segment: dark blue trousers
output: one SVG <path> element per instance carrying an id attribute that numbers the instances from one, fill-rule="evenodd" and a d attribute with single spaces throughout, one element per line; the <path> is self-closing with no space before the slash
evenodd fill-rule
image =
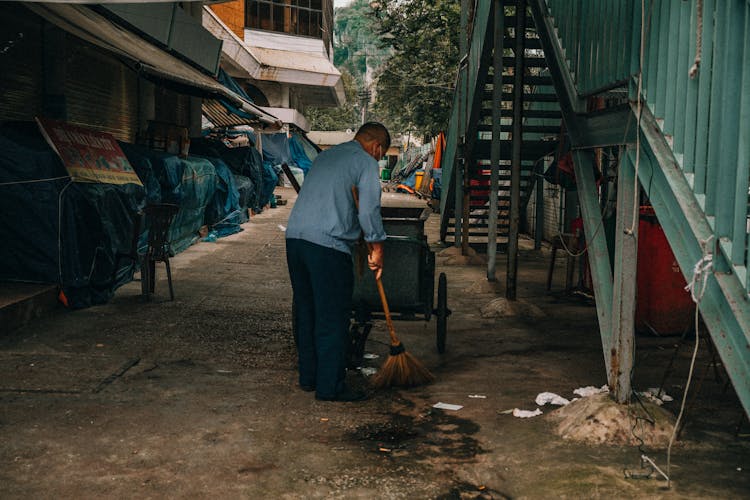
<path id="1" fill-rule="evenodd" d="M 318 397 L 331 398 L 344 390 L 354 278 L 351 255 L 299 239 L 286 239 L 287 262 L 291 281 L 296 311 L 296 332 L 298 355 L 299 383 L 304 386 L 314 386 Z"/>

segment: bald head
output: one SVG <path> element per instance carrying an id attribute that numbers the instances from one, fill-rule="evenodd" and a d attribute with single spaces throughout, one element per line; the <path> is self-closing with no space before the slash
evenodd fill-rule
<path id="1" fill-rule="evenodd" d="M 383 124 L 376 122 L 368 122 L 361 126 L 357 132 L 354 139 L 358 141 L 366 149 L 374 144 L 376 144 L 382 148 L 382 153 L 386 152 L 390 146 L 391 140 L 390 134 Z"/>

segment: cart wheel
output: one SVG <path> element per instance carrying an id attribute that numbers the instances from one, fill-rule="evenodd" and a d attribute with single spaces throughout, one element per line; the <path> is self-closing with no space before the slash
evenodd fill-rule
<path id="1" fill-rule="evenodd" d="M 439 274 L 437 297 L 437 308 L 435 312 L 437 319 L 437 353 L 444 354 L 446 346 L 447 324 L 447 319 L 450 314 L 450 312 L 447 306 L 447 279 L 445 273 Z"/>

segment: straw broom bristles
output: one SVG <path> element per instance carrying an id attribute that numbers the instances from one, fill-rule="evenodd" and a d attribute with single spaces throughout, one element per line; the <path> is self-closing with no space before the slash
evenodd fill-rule
<path id="1" fill-rule="evenodd" d="M 409 352 L 404 351 L 398 354 L 390 355 L 384 363 L 380 370 L 373 378 L 372 385 L 377 388 L 382 388 L 394 386 L 411 387 L 427 384 L 435 380 L 435 378 L 423 364 Z M 398 347 L 404 348 L 400 343 Z"/>
<path id="2" fill-rule="evenodd" d="M 381 279 L 376 279 L 378 290 L 381 300 L 391 340 L 390 352 L 388 357 L 380 369 L 373 378 L 372 383 L 374 387 L 379 388 L 392 387 L 390 386 L 412 387 L 427 384 L 436 379 L 419 360 L 405 350 L 403 345 L 396 336 Z"/>

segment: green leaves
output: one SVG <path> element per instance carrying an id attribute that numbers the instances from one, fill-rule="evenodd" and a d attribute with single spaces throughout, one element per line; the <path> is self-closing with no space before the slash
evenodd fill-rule
<path id="1" fill-rule="evenodd" d="M 382 121 L 396 135 L 410 131 L 417 134 L 435 136 L 439 131 L 447 129 L 459 58 L 458 40 L 460 19 L 460 0 L 379 0 L 374 10 L 369 0 L 356 0 L 347 7 L 336 9 L 334 40 L 334 63 L 344 76 L 348 103 L 338 109 L 322 109 L 308 108 L 305 112 L 313 127 L 320 130 L 339 130 L 358 127 L 360 119 L 360 106 L 356 94 L 360 90 L 374 90 L 375 101 L 367 118 Z"/>
<path id="2" fill-rule="evenodd" d="M 458 63 L 458 33 L 460 18 L 459 0 L 387 0 L 380 3 L 380 45 L 391 50 L 392 54 L 380 68 L 376 84 L 377 94 L 375 113 L 405 131 L 409 129 L 423 135 L 434 135 L 447 128 Z"/>

